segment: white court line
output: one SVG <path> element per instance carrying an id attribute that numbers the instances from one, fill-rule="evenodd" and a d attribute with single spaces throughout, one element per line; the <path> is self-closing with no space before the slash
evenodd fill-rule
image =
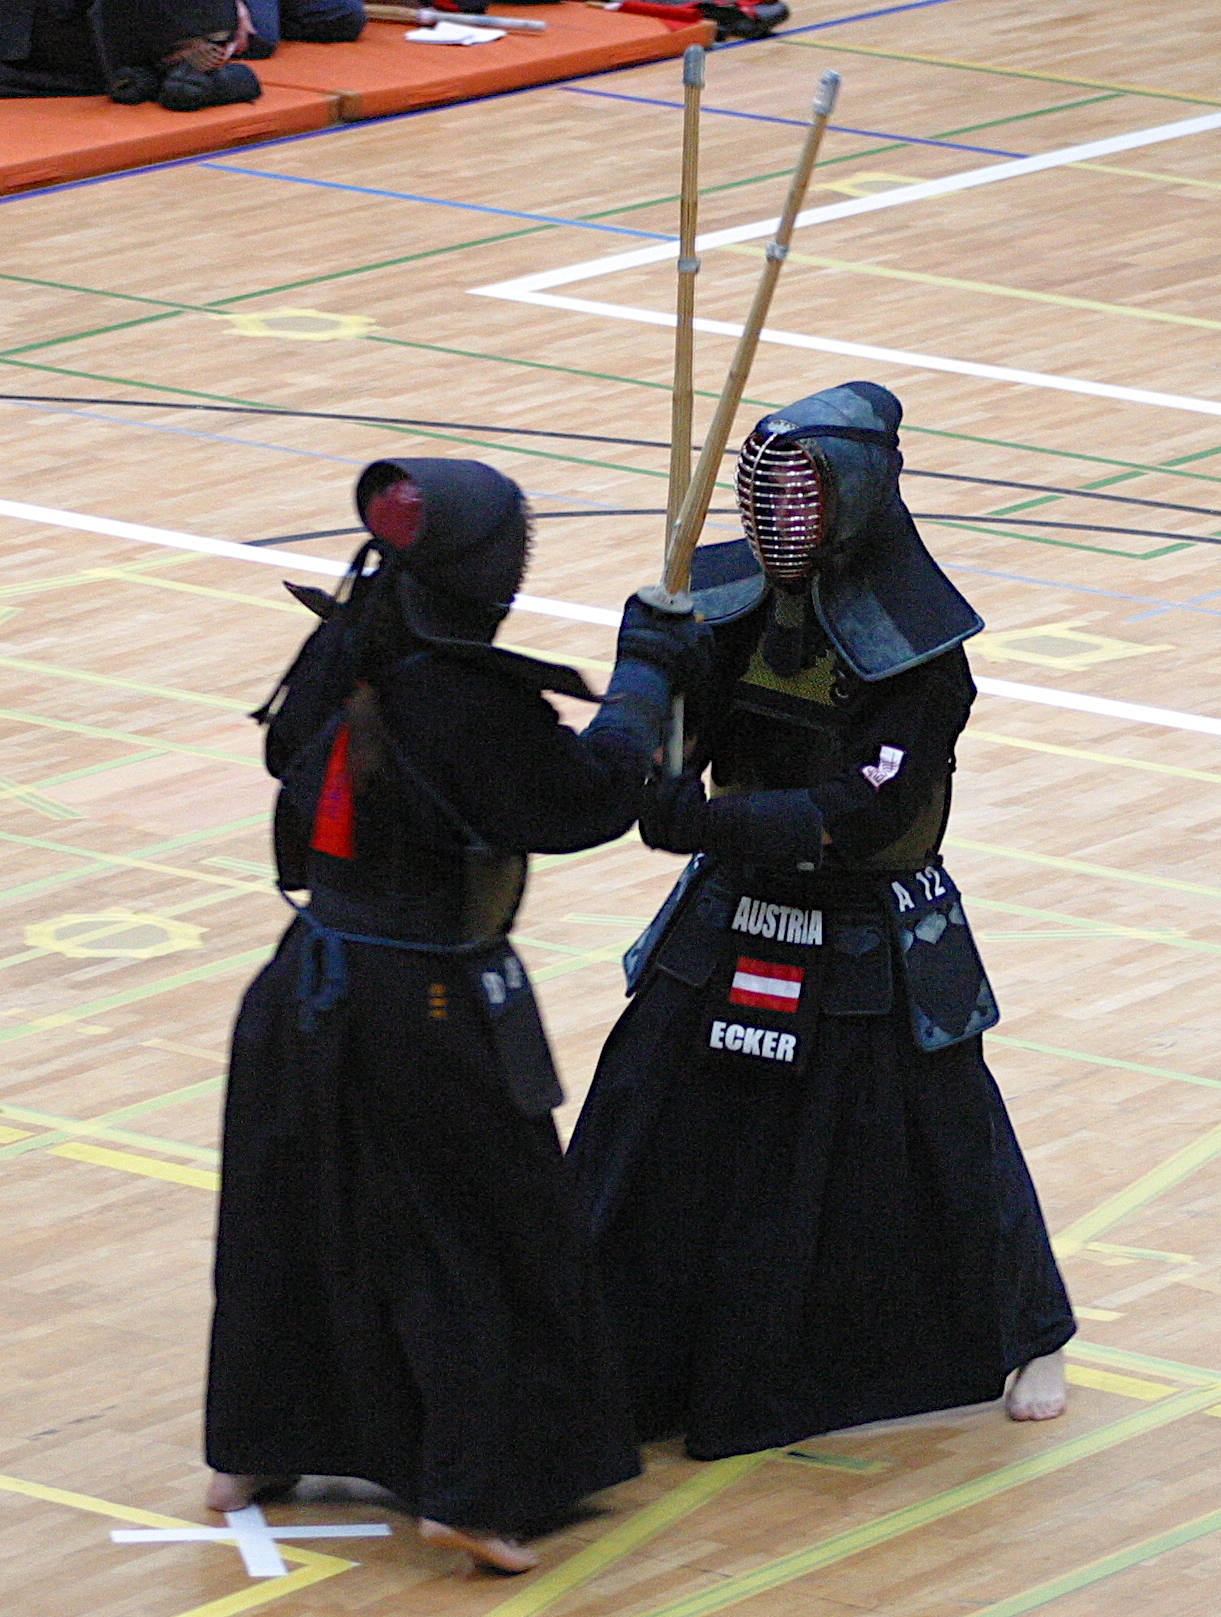
<path id="1" fill-rule="evenodd" d="M 391 1536 L 391 1527 L 383 1524 L 350 1524 L 327 1526 L 270 1527 L 260 1507 L 254 1504 L 226 1514 L 227 1528 L 193 1527 L 158 1529 L 111 1530 L 111 1539 L 118 1543 L 232 1542 L 242 1556 L 248 1575 L 252 1578 L 273 1578 L 285 1575 L 288 1569 L 278 1549 L 276 1540 L 335 1539 Z"/>
<path id="2" fill-rule="evenodd" d="M 343 576 L 347 564 L 287 551 L 252 546 L 45 507 L 0 499 L 0 515 L 43 525 L 100 534 L 148 544 L 333 577 Z M 991 696 L 1053 706 L 1130 722 L 1221 736 L 1221 719 L 1049 688 L 980 677 L 975 682 L 980 692 Z M 514 598 L 514 610 L 617 628 L 621 614 L 613 610 L 521 594 Z"/>
<path id="3" fill-rule="evenodd" d="M 1213 113 L 910 185 L 800 212 L 795 224 L 810 225 L 912 203 L 1221 128 L 1221 113 Z M 838 354 L 911 368 L 933 370 L 1192 413 L 1221 416 L 1221 402 L 1013 368 L 764 328 L 759 340 L 783 346 Z M 678 257 L 679 245 L 676 240 L 467 290 L 472 294 L 644 324 L 674 327 L 676 314 L 597 301 L 555 296 L 552 289 Z M 772 235 L 780 220 L 769 220 L 700 235 L 695 245 L 698 252 Z M 696 330 L 737 338 L 743 329 L 740 324 L 696 319 Z"/>

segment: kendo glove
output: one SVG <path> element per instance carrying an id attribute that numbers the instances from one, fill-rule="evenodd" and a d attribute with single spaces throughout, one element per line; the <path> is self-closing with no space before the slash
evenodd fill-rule
<path id="1" fill-rule="evenodd" d="M 685 772 L 676 775 L 653 777 L 646 786 L 639 815 L 639 829 L 642 840 L 651 848 L 686 854 L 704 850 L 709 805 L 703 781 L 697 773 Z"/>
<path id="2" fill-rule="evenodd" d="M 823 818 L 807 789 L 730 793 L 708 799 L 701 777 L 690 772 L 649 781 L 639 817 L 641 839 L 650 847 L 683 854 L 705 851 L 720 858 L 783 867 L 802 866 L 815 869 L 821 862 L 824 839 Z"/>
<path id="3" fill-rule="evenodd" d="M 710 628 L 692 612 L 674 613 L 654 610 L 636 593 L 625 604 L 617 641 L 617 660 L 642 662 L 668 676 L 673 690 L 691 690 L 709 678 L 712 662 L 713 635 Z"/>

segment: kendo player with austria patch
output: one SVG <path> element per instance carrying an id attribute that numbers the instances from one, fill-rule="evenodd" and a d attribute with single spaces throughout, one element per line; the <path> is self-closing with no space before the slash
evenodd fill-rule
<path id="1" fill-rule="evenodd" d="M 947 820 L 954 749 L 976 692 L 961 644 L 983 624 L 927 553 L 898 491 L 900 402 L 882 386 L 859 381 L 821 391 L 761 420 L 738 457 L 737 493 L 746 539 L 696 549 L 692 593 L 715 633 L 715 677 L 687 700 L 688 768 L 651 783 L 639 824 L 647 845 L 693 856 L 659 914 L 625 959 L 632 1001 L 607 1040 L 569 1152 L 624 1350 L 641 1438 L 682 1434 L 696 1459 L 754 1451 L 859 1423 L 1001 1398 L 1014 1419 L 1047 1419 L 1065 1408 L 1061 1349 L 1075 1327 L 1032 1184 L 980 1042 L 999 1014 L 940 847 Z"/>

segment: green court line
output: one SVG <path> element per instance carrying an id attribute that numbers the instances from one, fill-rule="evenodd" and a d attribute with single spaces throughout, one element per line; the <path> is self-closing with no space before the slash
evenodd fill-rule
<path id="1" fill-rule="evenodd" d="M 1010 527 L 991 528 L 980 522 L 946 516 L 934 520 L 926 517 L 921 520 L 927 526 L 942 526 L 995 538 L 1024 541 L 1049 547 L 1100 555 L 1126 560 L 1147 562 L 1193 548 L 1189 540 L 1166 544 L 1145 552 L 1131 552 L 1120 548 L 1021 532 Z"/>
<path id="2" fill-rule="evenodd" d="M 1118 304 L 1007 285 L 903 269 L 865 262 L 861 263 L 791 251 L 786 261 L 868 278 L 877 278 L 1004 299 L 1030 302 L 1065 309 L 1072 309 L 1147 322 L 1159 322 L 1213 331 L 1221 330 L 1221 320 L 1183 315 L 1132 305 Z M 764 250 L 740 243 L 725 250 L 761 257 Z M 1060 496 L 1044 496 L 1041 500 L 1006 509 L 1020 510 L 1032 504 L 1049 503 Z"/>
<path id="3" fill-rule="evenodd" d="M 36 287 L 42 289 L 69 292 L 152 306 L 171 312 L 195 312 L 198 306 L 176 300 L 139 295 L 108 288 L 102 288 L 8 272 L 0 272 L 0 281 Z"/>
<path id="4" fill-rule="evenodd" d="M 109 578 L 123 578 L 171 568 L 198 558 L 188 553 L 163 551 L 144 555 L 120 566 L 86 568 L 78 572 L 0 586 L 0 599 L 24 598 L 67 588 L 97 585 L 99 581 Z M 12 616 L 17 609 L 11 609 L 5 616 Z"/>
<path id="5" fill-rule="evenodd" d="M 1221 453 L 1221 448 L 1205 450 L 1157 464 L 1126 461 L 1108 456 L 918 425 L 905 420 L 904 432 L 965 444 L 1016 451 L 1026 455 L 1115 468 L 1115 475 L 1097 487 L 1145 475 L 1178 477 L 1188 481 L 1221 484 L 1221 476 L 1187 469 L 1191 463 Z M 397 346 L 517 369 L 537 370 L 589 380 L 603 381 L 628 388 L 670 393 L 670 384 L 534 360 L 507 357 L 459 347 L 396 339 Z M 24 369 L 80 381 L 154 391 L 181 398 L 248 406 L 254 414 L 275 409 L 266 402 L 63 367 L 7 360 L 0 355 L 0 364 L 10 363 Z M 47 583 L 0 588 L 0 597 L 56 587 L 59 580 Z M 191 558 L 178 554 L 171 559 L 157 558 L 131 566 L 180 565 Z M 778 401 L 751 397 L 743 400 L 744 405 L 765 410 L 779 407 Z M 419 433 L 422 429 L 376 425 L 375 430 Z M 710 390 L 696 389 L 696 396 L 705 399 L 719 396 Z M 82 575 L 72 582 L 89 582 L 89 575 Z"/>
<path id="6" fill-rule="evenodd" d="M 175 310 L 169 312 L 116 323 L 106 326 L 50 338 L 0 351 L 0 358 L 11 359 L 27 353 L 38 352 L 76 342 L 83 342 L 99 336 L 109 336 L 169 320 L 178 318 L 179 311 Z"/>
<path id="7" fill-rule="evenodd" d="M 68 680 L 99 687 L 114 688 L 170 701 L 201 705 L 222 710 L 247 712 L 250 704 L 238 700 L 175 688 L 157 686 L 65 667 L 34 660 L 0 656 L 0 667 L 35 674 L 41 677 Z"/>
<path id="8" fill-rule="evenodd" d="M 191 846 L 200 841 L 209 841 L 268 824 L 267 814 L 259 814 L 164 841 L 138 851 L 132 857 L 146 860 L 160 853 L 166 853 Z M 0 888 L 0 906 L 38 895 L 42 895 L 89 879 L 93 873 L 90 868 L 75 868 L 14 886 Z M 80 850 L 74 847 L 72 851 L 77 854 Z"/>
<path id="9" fill-rule="evenodd" d="M 234 974 L 266 963 L 270 949 L 264 948 L 247 951 L 140 986 L 97 998 L 67 1011 L 47 1014 L 11 1028 L 0 1029 L 0 1044 L 10 1043 L 99 1016 L 111 1011 L 171 992 L 186 986 Z"/>
<path id="10" fill-rule="evenodd" d="M 1074 1253 L 1202 1168 L 1210 1164 L 1221 1154 L 1221 1125 L 1210 1130 L 1080 1218 L 1069 1225 L 1056 1236 L 1053 1244 L 1058 1256 Z"/>
<path id="11" fill-rule="evenodd" d="M 505 1601 L 491 1607 L 485 1617 L 534 1617 L 685 1517 L 773 1457 L 773 1450 L 711 1462 L 653 1503 L 638 1510 L 620 1524 Z"/>
<path id="12" fill-rule="evenodd" d="M 16 782 L 6 776 L 0 775 L 0 799 L 8 799 L 20 802 L 47 818 L 60 821 L 81 818 L 80 811 L 58 802 L 36 786 Z"/>
<path id="13" fill-rule="evenodd" d="M 892 1468 L 892 1462 L 832 1453 L 814 1453 L 790 1448 L 777 1457 L 831 1470 L 860 1474 L 879 1474 Z"/>
<path id="14" fill-rule="evenodd" d="M 59 773 L 39 780 L 36 784 L 39 789 L 47 790 L 83 779 L 102 774 L 137 763 L 150 762 L 162 756 L 156 748 L 148 748 L 144 753 L 135 756 L 111 759 Z"/>
<path id="15" fill-rule="evenodd" d="M 1217 1510 L 1157 1534 L 1079 1567 L 1019 1594 L 976 1609 L 963 1617 L 1018 1617 L 1094 1585 L 1109 1577 L 1132 1568 L 1221 1529 L 1221 1510 Z"/>
<path id="16" fill-rule="evenodd" d="M 1061 75 L 1050 74 L 980 63 L 842 45 L 837 42 L 819 42 L 786 35 L 783 42 L 803 48 L 848 55 L 857 55 L 912 64 L 973 72 L 991 76 L 1021 79 L 1046 84 L 1057 84 L 1107 92 L 1114 96 L 1129 96 L 1210 106 L 1221 106 L 1221 102 L 1215 98 Z"/>
<path id="17" fill-rule="evenodd" d="M 131 1146 L 140 1150 L 161 1152 L 214 1166 L 219 1162 L 219 1151 L 214 1148 L 198 1147 L 117 1128 L 103 1121 L 77 1121 L 57 1117 L 31 1109 L 3 1104 L 0 1108 L 0 1116 L 48 1131 L 0 1148 L 0 1160 L 50 1148 L 84 1138 Z M 209 1081 L 217 1089 L 223 1080 Z"/>
<path id="18" fill-rule="evenodd" d="M 1221 1382 L 1170 1396 L 1083 1436 L 1074 1438 L 1040 1453 L 887 1514 L 746 1573 L 726 1577 L 718 1585 L 656 1607 L 641 1617 L 703 1617 L 805 1577 L 813 1572 L 889 1542 L 1022 1485 L 1037 1480 L 1203 1410 L 1217 1402 Z"/>
<path id="19" fill-rule="evenodd" d="M 1221 953 L 1221 944 L 1193 939 L 1181 933 L 1123 926 L 1115 923 L 1101 923 L 1063 913 L 976 896 L 971 900 L 970 909 L 975 910 L 988 910 L 1023 916 L 1038 920 L 1050 920 L 1076 930 L 1081 938 L 1122 938 L 1155 943 L 1170 948 L 1213 955 Z"/>
<path id="20" fill-rule="evenodd" d="M 1034 740 L 1029 738 L 1008 736 L 971 725 L 967 739 L 985 742 L 1011 748 L 1033 751 L 1101 764 L 1109 768 L 1124 768 L 1213 784 L 1221 784 L 1221 773 L 1190 769 L 1183 766 L 1162 764 L 1156 762 Z"/>
<path id="21" fill-rule="evenodd" d="M 1221 1089 L 1221 1080 L 1204 1077 L 1172 1069 L 1168 1069 L 1051 1045 L 1036 1041 L 999 1034 L 994 1031 L 987 1034 L 988 1042 L 1089 1065 L 1094 1065 L 1208 1088 Z"/>
<path id="22" fill-rule="evenodd" d="M 1211 887 L 1199 882 L 1149 875 L 1136 871 L 1107 866 L 1073 858 L 1045 855 L 965 838 L 950 837 L 945 844 L 949 847 L 1039 866 L 1086 875 L 1107 880 L 1157 888 L 1161 890 L 1179 892 L 1206 898 L 1221 899 L 1221 887 Z"/>
<path id="23" fill-rule="evenodd" d="M 53 729 L 84 737 L 115 742 L 145 752 L 150 745 L 149 737 L 136 732 L 123 732 L 90 725 L 62 720 L 56 720 L 16 710 L 0 709 L 0 719 L 27 726 Z M 255 756 L 243 756 L 158 738 L 154 744 L 160 753 L 173 753 L 210 760 L 220 763 L 262 768 L 261 760 Z"/>
<path id="24" fill-rule="evenodd" d="M 1221 1380 L 1221 1373 L 1214 1369 L 1180 1363 L 1074 1337 L 1065 1347 L 1068 1357 L 1110 1366 L 1120 1370 L 1133 1370 L 1161 1375 L 1178 1382 L 1196 1386 L 1213 1385 Z"/>
<path id="25" fill-rule="evenodd" d="M 226 889 L 228 893 L 266 893 L 266 884 L 172 865 L 131 855 L 114 854 L 75 845 L 56 842 L 46 838 L 30 837 L 14 833 L 0 832 L 0 842 L 54 853 L 108 869 L 141 870 Z"/>

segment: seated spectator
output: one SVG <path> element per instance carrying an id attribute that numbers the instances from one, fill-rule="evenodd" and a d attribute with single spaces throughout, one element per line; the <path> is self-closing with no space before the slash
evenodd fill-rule
<path id="1" fill-rule="evenodd" d="M 153 99 L 168 109 L 183 111 L 256 99 L 262 93 L 259 81 L 249 68 L 230 59 L 248 46 L 250 32 L 249 16 L 240 0 L 93 0 L 90 12 L 111 98 L 129 105 Z"/>
<path id="2" fill-rule="evenodd" d="M 2 0 L 0 7 L 0 98 L 98 94 L 108 87 L 90 19 L 92 0 Z"/>
<path id="3" fill-rule="evenodd" d="M 362 0 L 244 0 L 251 28 L 250 42 L 243 54 L 249 58 L 262 58 L 270 55 L 281 39 L 324 43 L 354 41 L 365 26 L 366 17 Z"/>

